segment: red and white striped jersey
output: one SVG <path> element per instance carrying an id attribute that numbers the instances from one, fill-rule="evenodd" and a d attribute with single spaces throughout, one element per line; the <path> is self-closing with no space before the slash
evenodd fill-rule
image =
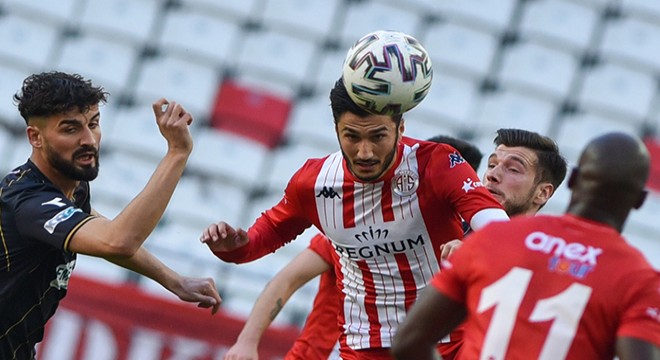
<path id="1" fill-rule="evenodd" d="M 475 214 L 484 209 L 498 209 L 499 219 L 506 218 L 501 206 L 482 185 L 477 175 L 456 150 L 447 145 L 413 139 L 404 137 L 399 145 L 396 162 L 379 180 L 368 182 L 359 181 L 350 173 L 340 151 L 321 159 L 311 159 L 291 178 L 282 200 L 275 206 L 263 214 L 248 231 L 250 243 L 232 252 L 216 252 L 217 256 L 226 261 L 241 262 L 250 261 L 273 251 L 294 238 L 308 227 L 313 224 L 332 241 L 336 257 L 336 271 L 343 301 L 343 323 L 345 342 L 351 349 L 388 348 L 399 323 L 404 319 L 406 312 L 439 269 L 440 244 L 463 237 L 462 218 L 469 222 Z"/>

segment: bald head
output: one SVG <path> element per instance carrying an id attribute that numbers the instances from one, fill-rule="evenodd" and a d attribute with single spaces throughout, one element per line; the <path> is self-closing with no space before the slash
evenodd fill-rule
<path id="1" fill-rule="evenodd" d="M 623 133 L 609 133 L 591 140 L 583 151 L 577 167 L 573 172 L 569 181 L 569 186 L 572 190 L 572 197 L 569 212 L 598 221 L 610 224 L 621 231 L 624 223 L 631 209 L 640 207 L 646 195 L 644 188 L 650 171 L 650 157 L 647 149 L 640 139 Z"/>

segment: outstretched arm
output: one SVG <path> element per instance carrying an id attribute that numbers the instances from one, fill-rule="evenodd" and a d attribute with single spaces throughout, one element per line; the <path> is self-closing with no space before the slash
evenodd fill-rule
<path id="1" fill-rule="evenodd" d="M 143 247 L 142 246 L 131 258 L 126 258 L 118 257 L 105 259 L 120 266 L 136 272 L 145 276 L 157 282 L 184 301 L 188 302 L 197 303 L 199 308 L 211 308 L 212 315 L 218 312 L 221 302 L 221 300 L 213 279 L 207 278 L 191 278 L 182 276 L 165 265 Z"/>
<path id="2" fill-rule="evenodd" d="M 292 294 L 310 280 L 326 271 L 330 271 L 331 267 L 320 255 L 309 249 L 305 249 L 280 271 L 267 285 L 257 300 L 236 342 L 225 356 L 224 360 L 258 360 L 258 346 L 262 335 L 265 330 L 275 318 Z"/>
<path id="3" fill-rule="evenodd" d="M 182 174 L 188 158 L 192 150 L 192 140 L 188 127 L 192 120 L 191 116 L 181 105 L 161 99 L 153 104 L 153 109 L 160 132 L 167 141 L 168 145 L 168 150 L 145 187 L 113 220 L 98 217 L 86 222 L 75 232 L 66 249 L 72 252 L 101 257 L 115 257 L 119 256 L 128 258 L 133 256 L 153 230 L 163 214 L 167 205 Z"/>

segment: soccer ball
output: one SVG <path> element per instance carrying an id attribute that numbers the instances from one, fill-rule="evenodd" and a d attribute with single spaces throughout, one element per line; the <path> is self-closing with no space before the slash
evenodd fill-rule
<path id="1" fill-rule="evenodd" d="M 401 114 L 413 108 L 423 100 L 430 89 L 433 74 L 431 59 L 424 47 L 413 37 L 402 32 L 381 30 L 367 34 L 355 43 L 349 50 L 345 59 L 342 72 L 344 84 L 350 97 L 357 105 L 374 114 L 385 115 Z"/>

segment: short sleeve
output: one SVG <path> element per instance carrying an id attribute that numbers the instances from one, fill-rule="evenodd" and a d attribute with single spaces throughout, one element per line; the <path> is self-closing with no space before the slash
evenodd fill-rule
<path id="1" fill-rule="evenodd" d="M 9 203 L 15 215 L 15 222 L 18 233 L 24 238 L 47 243 L 57 248 L 66 249 L 70 240 L 78 229 L 85 223 L 94 217 L 64 196 L 54 188 L 49 186 L 27 189 L 13 196 Z"/>

